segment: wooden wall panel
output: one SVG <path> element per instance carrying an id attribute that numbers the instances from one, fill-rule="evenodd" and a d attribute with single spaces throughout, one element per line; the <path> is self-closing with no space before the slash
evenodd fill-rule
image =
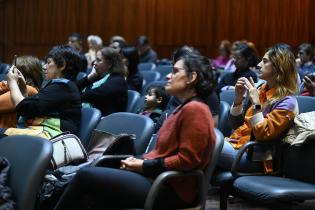
<path id="1" fill-rule="evenodd" d="M 214 33 L 216 45 L 218 45 L 222 39 L 228 39 L 232 41 L 245 39 L 254 42 L 260 52 L 264 52 L 264 49 L 275 43 L 282 42 L 295 46 L 302 42 L 310 41 L 309 22 L 310 11 L 311 9 L 309 0 L 294 1 L 290 0 L 281 0 L 276 1 L 272 0 L 237 0 L 233 1 L 229 0 L 216 0 L 216 12 L 215 17 L 216 30 Z"/>
<path id="2" fill-rule="evenodd" d="M 5 25 L 4 25 L 5 23 L 4 16 L 5 18 L 4 13 L 4 3 L 0 1 L 0 62 L 4 56 L 4 29 Z"/>
<path id="3" fill-rule="evenodd" d="M 85 37 L 90 34 L 97 34 L 101 36 L 106 44 L 110 37 L 117 34 L 124 36 L 131 45 L 139 35 L 146 34 L 149 38 L 151 44 L 157 51 L 160 57 L 169 57 L 174 49 L 181 45 L 186 44 L 195 46 L 202 52 L 211 57 L 217 55 L 217 48 L 221 40 L 228 39 L 232 41 L 244 39 L 254 42 L 262 55 L 266 47 L 278 42 L 285 42 L 295 47 L 303 42 L 315 42 L 315 27 L 312 25 L 315 21 L 313 13 L 315 6 L 315 1 L 310 0 L 185 0 L 62 0 L 3 0 L 0 4 L 0 31 L 0 55 L 6 62 L 10 62 L 14 54 L 33 54 L 43 58 L 51 46 L 67 42 L 67 36 L 72 32 L 81 32 Z"/>
<path id="4" fill-rule="evenodd" d="M 18 45 L 50 45 L 53 43 L 60 43 L 60 41 L 66 42 L 68 37 L 64 35 L 77 30 L 79 22 L 78 22 L 80 3 L 76 0 L 56 0 L 52 1 L 46 0 L 26 0 L 18 0 L 18 2 L 16 5 L 15 15 L 16 19 L 15 28 L 15 43 Z"/>
<path id="5" fill-rule="evenodd" d="M 88 28 L 89 34 L 99 34 L 103 38 L 105 43 L 109 42 L 110 37 L 114 35 L 122 35 L 125 39 L 131 43 L 134 43 L 136 37 L 143 34 L 147 33 L 149 22 L 147 22 L 147 9 L 148 9 L 146 4 L 149 0 L 108 0 L 104 1 L 96 0 L 90 0 L 89 9 L 88 24 L 89 24 Z"/>
<path id="6" fill-rule="evenodd" d="M 193 4 L 191 0 L 174 0 L 170 1 L 164 0 L 157 0 L 156 7 L 156 11 L 155 34 L 156 34 L 155 43 L 157 50 L 163 50 L 168 55 L 177 47 L 185 44 L 192 45 L 198 47 L 201 51 L 205 52 L 211 40 L 211 34 L 207 34 L 208 22 L 209 17 L 208 14 L 207 1 L 201 0 L 193 0 Z"/>

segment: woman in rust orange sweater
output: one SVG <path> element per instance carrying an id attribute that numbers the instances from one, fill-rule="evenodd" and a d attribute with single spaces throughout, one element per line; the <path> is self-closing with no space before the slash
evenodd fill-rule
<path id="1" fill-rule="evenodd" d="M 29 96 L 35 95 L 38 91 L 41 85 L 42 81 L 42 68 L 39 59 L 35 57 L 31 56 L 21 56 L 16 59 L 16 66 L 20 71 L 23 75 L 26 80 L 28 97 Z M 0 100 L 1 104 L 0 109 L 0 127 L 3 128 L 16 127 L 17 122 L 17 118 L 15 110 L 15 105 L 14 105 L 10 95 L 10 90 L 8 85 L 6 81 L 0 81 Z"/>
<path id="2" fill-rule="evenodd" d="M 198 169 L 204 169 L 209 161 L 209 156 L 212 151 L 215 139 L 213 120 L 208 106 L 203 102 L 203 98 L 211 93 L 214 87 L 214 76 L 205 63 L 205 58 L 195 55 L 189 55 L 178 60 L 174 65 L 172 75 L 166 86 L 166 90 L 172 95 L 180 99 L 183 103 L 178 107 L 174 111 L 164 123 L 159 132 L 155 148 L 149 153 L 140 158 L 132 157 L 122 161 L 121 169 L 117 169 L 100 167 L 92 167 L 79 171 L 66 190 L 60 200 L 55 209 L 57 210 L 68 209 L 110 209 L 133 208 L 143 208 L 145 200 L 154 178 L 164 171 L 171 170 L 186 171 Z M 194 179 L 185 179 L 170 183 L 172 184 L 165 189 L 157 203 L 156 209 L 171 209 L 180 208 L 194 201 L 196 194 L 196 184 Z"/>

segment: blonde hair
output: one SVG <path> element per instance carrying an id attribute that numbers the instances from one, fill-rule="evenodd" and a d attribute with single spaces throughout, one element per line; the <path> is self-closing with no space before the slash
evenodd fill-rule
<path id="1" fill-rule="evenodd" d="M 298 76 L 297 67 L 294 55 L 290 49 L 290 46 L 283 44 L 275 45 L 268 49 L 267 54 L 275 72 L 275 86 L 276 90 L 274 95 L 269 102 L 269 104 L 290 95 L 296 95 L 298 91 Z"/>

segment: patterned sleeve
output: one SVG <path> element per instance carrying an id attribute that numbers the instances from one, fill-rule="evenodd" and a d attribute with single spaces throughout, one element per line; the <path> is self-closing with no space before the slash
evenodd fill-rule
<path id="1" fill-rule="evenodd" d="M 270 112 L 264 116 L 262 112 L 260 112 L 251 117 L 250 122 L 252 126 L 252 130 L 254 135 L 256 139 L 263 140 L 271 140 L 276 138 L 285 132 L 289 127 L 293 121 L 296 114 L 297 107 L 297 103 L 295 97 L 285 97 L 284 99 L 274 105 L 271 112 Z"/>

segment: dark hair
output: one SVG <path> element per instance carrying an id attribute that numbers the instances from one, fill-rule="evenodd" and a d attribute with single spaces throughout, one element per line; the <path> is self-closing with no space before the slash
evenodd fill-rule
<path id="1" fill-rule="evenodd" d="M 183 60 L 185 66 L 186 71 L 189 75 L 193 72 L 197 72 L 197 78 L 195 82 L 194 83 L 194 88 L 196 92 L 198 97 L 204 99 L 211 94 L 216 87 L 216 75 L 214 71 L 213 72 L 208 58 L 199 55 L 193 54 L 189 55 L 187 55 L 181 58 L 181 60 Z"/>
<path id="2" fill-rule="evenodd" d="M 147 46 L 149 43 L 148 38 L 145 36 L 143 35 L 139 37 L 138 38 L 136 42 L 136 46 L 139 46 L 137 45 L 142 46 Z"/>
<path id="3" fill-rule="evenodd" d="M 147 91 L 148 94 L 151 91 L 153 91 L 156 96 L 156 98 L 162 97 L 160 98 L 162 98 L 162 102 L 160 103 L 159 104 L 158 108 L 162 110 L 164 110 L 166 107 L 168 103 L 170 97 L 168 93 L 166 91 L 164 86 L 151 86 Z"/>
<path id="4" fill-rule="evenodd" d="M 312 57 L 313 53 L 311 44 L 307 43 L 304 43 L 300 45 L 299 44 L 298 51 L 302 51 L 306 52 L 306 54 L 311 56 L 311 60 L 313 56 Z"/>
<path id="5" fill-rule="evenodd" d="M 184 56 L 192 54 L 201 55 L 199 51 L 193 47 L 186 45 L 184 45 L 180 47 L 175 50 L 172 55 L 172 60 L 173 64 L 174 64 Z"/>
<path id="6" fill-rule="evenodd" d="M 220 44 L 221 46 L 222 44 L 223 48 L 227 55 L 228 57 L 231 53 L 231 42 L 227 40 L 222 40 Z"/>
<path id="7" fill-rule="evenodd" d="M 132 75 L 138 72 L 138 68 L 137 67 L 139 63 L 139 55 L 137 49 L 134 47 L 124 47 L 126 48 L 122 48 L 121 51 L 122 55 L 128 60 L 128 66 L 127 64 L 128 71 L 128 75 Z"/>
<path id="8" fill-rule="evenodd" d="M 109 70 L 110 73 L 117 73 L 126 76 L 126 72 L 125 69 L 121 56 L 118 51 L 119 50 L 109 47 L 105 47 L 100 50 L 100 51 L 104 59 L 106 59 L 111 65 L 110 69 Z"/>
<path id="9" fill-rule="evenodd" d="M 81 70 L 82 66 L 82 61 L 80 56 L 78 52 L 68 45 L 57 45 L 52 48 L 48 53 L 46 57 L 46 61 L 48 58 L 52 58 L 57 66 L 57 67 L 61 67 L 65 66 L 63 73 L 64 78 L 74 81 L 75 81 L 77 75 L 80 70 Z"/>
<path id="10" fill-rule="evenodd" d="M 83 38 L 82 34 L 78 33 L 79 32 L 76 32 L 72 33 L 68 36 L 70 37 L 74 37 L 80 42 L 84 41 L 83 40 Z"/>
<path id="11" fill-rule="evenodd" d="M 242 43 L 238 45 L 237 46 L 235 51 L 239 51 L 244 58 L 248 61 L 248 67 L 256 67 L 259 61 L 256 54 L 252 48 L 248 45 L 246 43 Z"/>

